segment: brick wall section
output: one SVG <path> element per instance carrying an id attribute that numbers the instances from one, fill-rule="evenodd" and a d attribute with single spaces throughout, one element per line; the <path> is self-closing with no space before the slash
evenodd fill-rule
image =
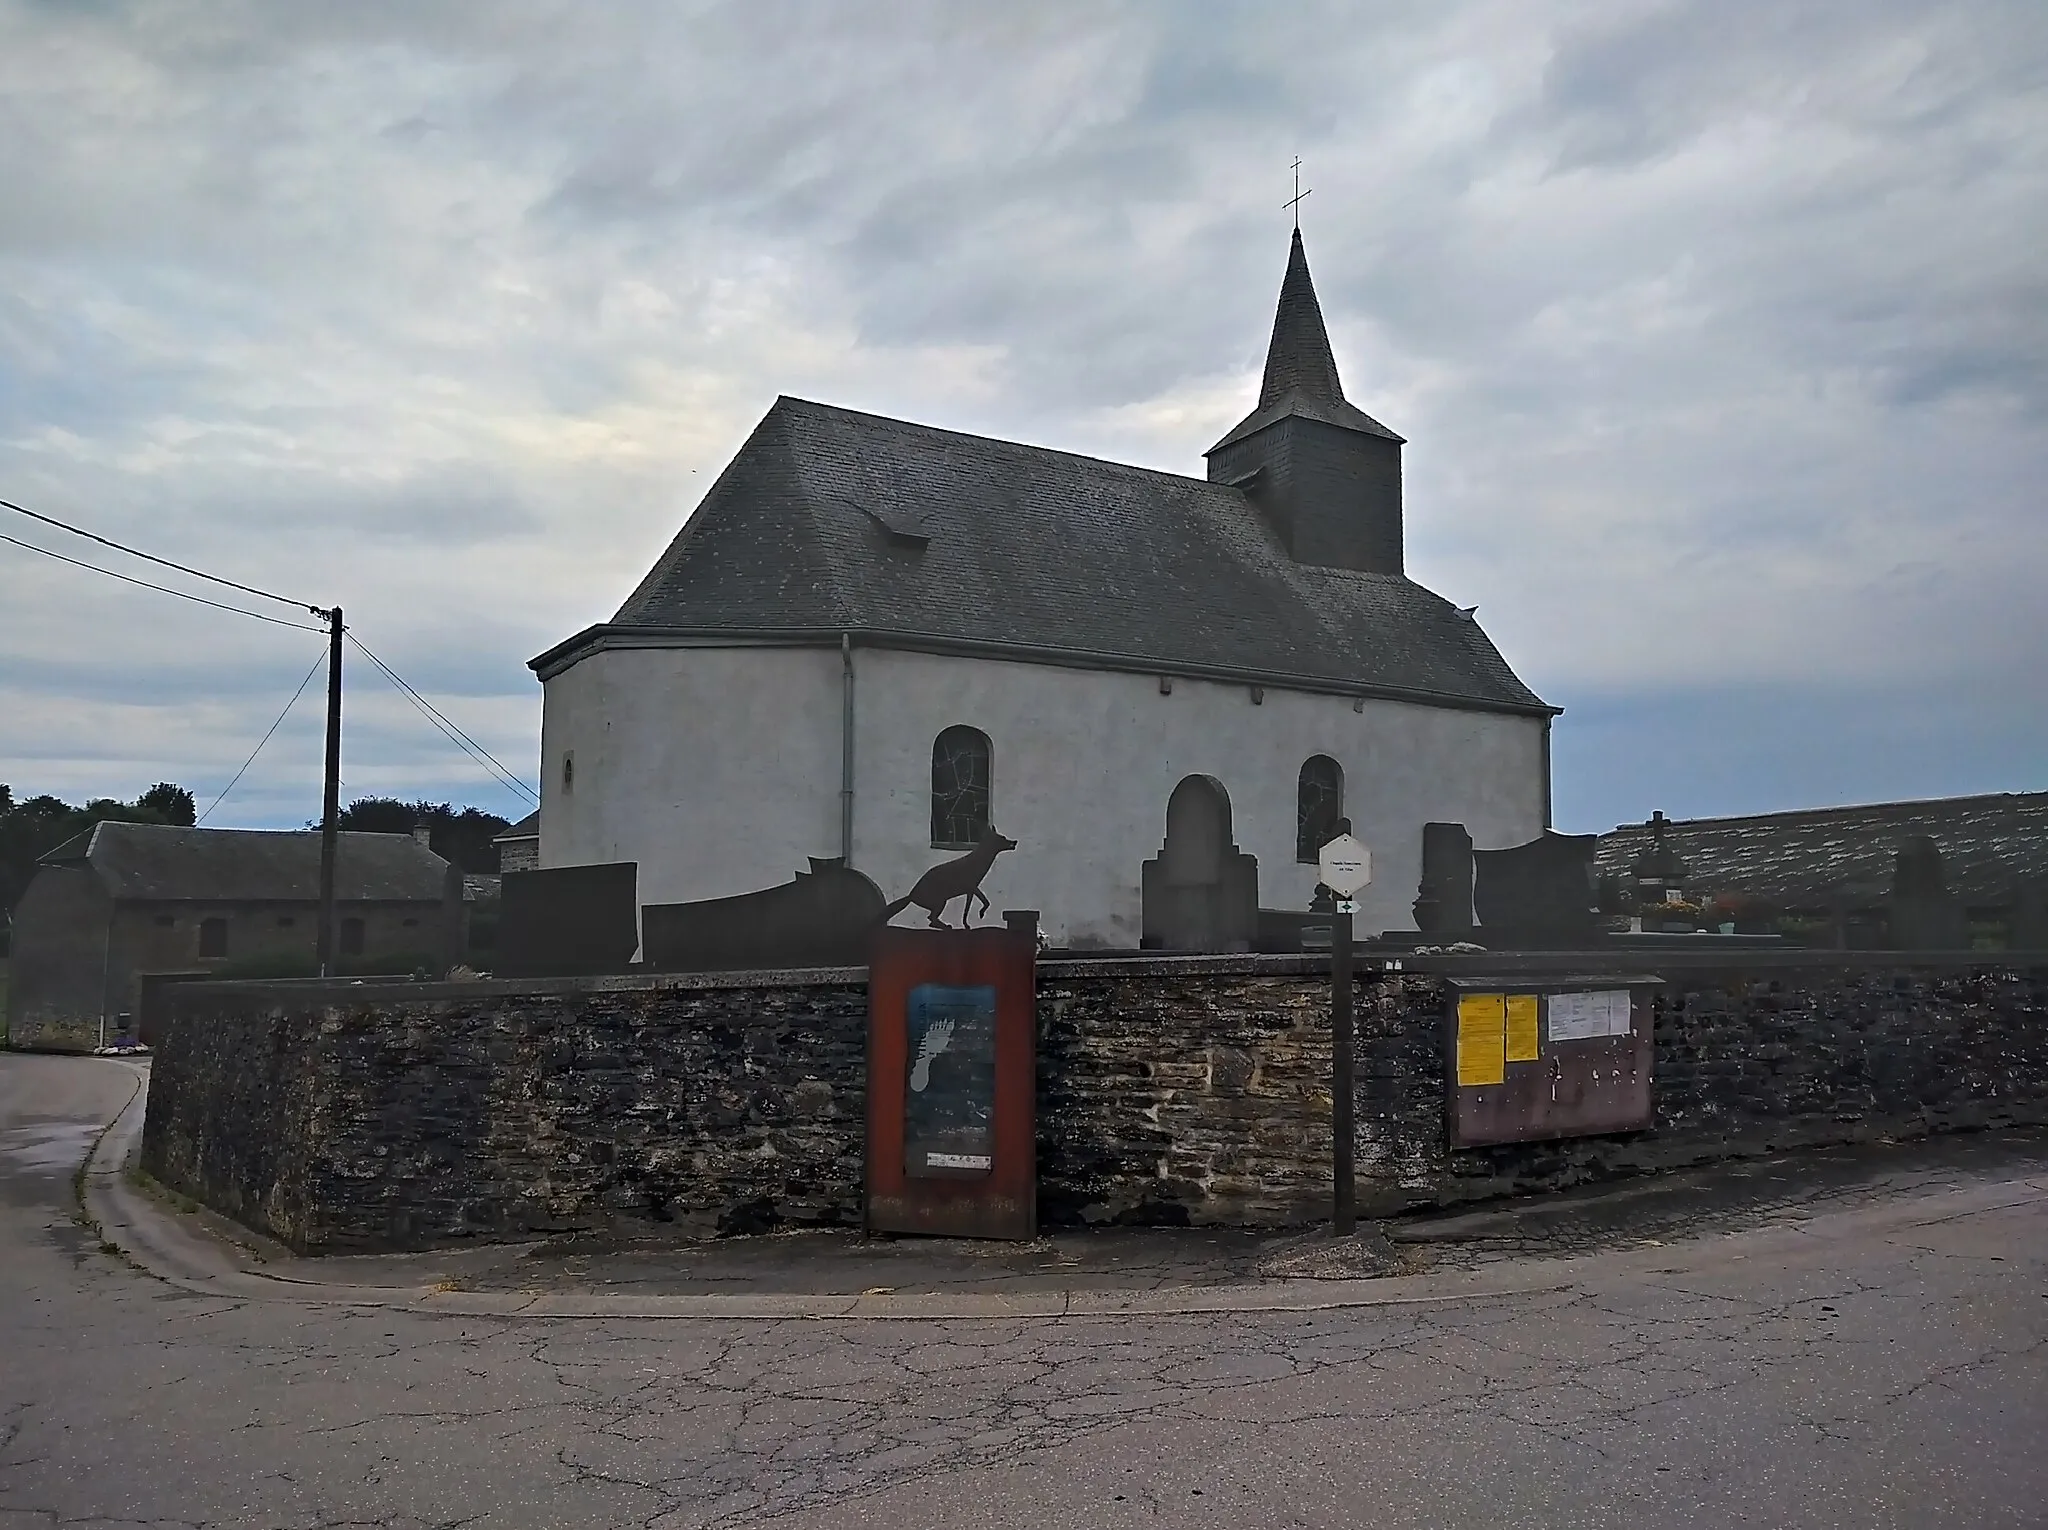
<path id="1" fill-rule="evenodd" d="M 858 1219 L 863 1131 L 864 974 L 841 972 L 332 989 L 308 985 L 208 985 L 185 990 L 153 1071 L 143 1162 L 158 1178 L 303 1249 L 421 1247 L 466 1238 L 661 1220 L 703 1233 Z M 1444 1139 L 1443 982 L 1434 974 L 1370 975 L 1360 980 L 1357 1114 L 1362 1207 L 1377 1211 L 1534 1189 L 1778 1147 L 2048 1119 L 2048 971 L 1957 967 L 1675 971 L 1657 1005 L 1656 1130 L 1627 1136 L 1449 1152 Z M 1287 1224 L 1326 1215 L 1330 1137 L 1327 981 L 1314 958 L 1228 958 L 1043 964 L 1040 977 L 1039 1159 L 1043 1221 Z"/>

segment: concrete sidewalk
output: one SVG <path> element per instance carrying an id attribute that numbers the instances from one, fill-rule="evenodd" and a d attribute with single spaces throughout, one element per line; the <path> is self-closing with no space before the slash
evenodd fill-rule
<path id="1" fill-rule="evenodd" d="M 1747 1232 L 1764 1241 L 1800 1238 L 1813 1220 L 1901 1224 L 1933 1211 L 2001 1205 L 2048 1195 L 2048 1130 L 2014 1131 L 1756 1160 L 1367 1226 L 1343 1241 L 1323 1229 L 1260 1232 L 1218 1229 L 1081 1229 L 1057 1231 L 1027 1243 L 861 1237 L 856 1231 L 812 1230 L 703 1241 L 566 1237 L 417 1254 L 305 1258 L 211 1213 L 184 1208 L 132 1172 L 140 1141 L 146 1069 L 109 1060 L 137 1075 L 134 1093 L 95 1147 L 83 1177 L 85 1207 L 104 1241 L 150 1273 L 194 1294 L 463 1316 L 573 1318 L 882 1319 L 1063 1318 L 1316 1310 L 1418 1304 L 1566 1288 L 1586 1274 L 1668 1264 L 1677 1244 Z"/>

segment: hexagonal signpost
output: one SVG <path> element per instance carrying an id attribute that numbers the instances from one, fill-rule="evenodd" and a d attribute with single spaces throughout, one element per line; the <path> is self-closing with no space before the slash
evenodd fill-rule
<path id="1" fill-rule="evenodd" d="M 1355 1217 L 1354 1114 L 1354 1045 L 1352 949 L 1355 894 L 1372 882 L 1370 849 L 1351 834 L 1348 818 L 1338 820 L 1339 833 L 1323 846 L 1319 854 L 1320 881 L 1337 896 L 1331 940 L 1333 1047 L 1332 1125 L 1333 1131 L 1333 1230 L 1340 1236 L 1353 1232 Z"/>

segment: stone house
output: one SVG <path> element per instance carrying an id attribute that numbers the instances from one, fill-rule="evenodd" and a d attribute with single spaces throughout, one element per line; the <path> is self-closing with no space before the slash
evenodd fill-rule
<path id="1" fill-rule="evenodd" d="M 993 908 L 1036 908 L 1053 943 L 1074 948 L 1242 949 L 1245 898 L 1275 909 L 1307 910 L 1317 883 L 1316 852 L 1343 815 L 1374 851 L 1379 876 L 1361 898 L 1362 929 L 1408 928 L 1426 822 L 1462 822 L 1482 849 L 1523 844 L 1548 827 L 1551 717 L 1472 617 L 1405 573 L 1400 437 L 1346 400 L 1298 232 L 1291 246 L 1257 405 L 1207 453 L 1206 477 L 1181 476 L 783 397 L 774 404 L 659 560 L 611 620 L 578 633 L 531 662 L 544 684 L 539 867 L 636 861 L 643 904 L 713 899 L 781 885 L 816 861 L 840 860 L 892 895 L 991 828 L 1018 841 L 983 883 Z M 1231 927 L 1205 928 L 1187 912 L 1228 903 Z M 1148 887 L 1178 923 L 1163 937 Z"/>
<path id="2" fill-rule="evenodd" d="M 317 946 L 320 839 L 318 832 L 266 832 L 103 822 L 44 855 L 16 910 L 8 1012 L 10 1041 L 16 1047 L 88 1051 L 105 1037 L 148 1032 L 149 995 L 164 978 L 256 971 L 279 975 L 312 968 Z M 440 971 L 460 956 L 464 938 L 461 873 L 410 835 L 343 833 L 338 836 L 336 957 L 343 970 L 393 969 L 415 963 Z"/>
<path id="3" fill-rule="evenodd" d="M 539 866 L 540 815 L 537 809 L 499 833 L 492 841 L 499 851 L 499 870 L 501 874 L 533 870 Z"/>

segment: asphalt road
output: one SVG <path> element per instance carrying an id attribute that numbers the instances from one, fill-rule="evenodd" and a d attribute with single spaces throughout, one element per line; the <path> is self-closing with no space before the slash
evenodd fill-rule
<path id="1" fill-rule="evenodd" d="M 118 1062 L 0 1055 L 0 1526 L 815 1526 L 1533 1526 L 2040 1527 L 2048 1512 L 2048 1177 L 1985 1175 L 1927 1193 L 1818 1212 L 1799 1222 L 1635 1250 L 1561 1288 L 1430 1305 L 1132 1320 L 786 1321 L 478 1319 L 188 1295 L 105 1253 L 77 1219 L 70 1178 L 97 1130 L 127 1099 L 136 1074 Z"/>

